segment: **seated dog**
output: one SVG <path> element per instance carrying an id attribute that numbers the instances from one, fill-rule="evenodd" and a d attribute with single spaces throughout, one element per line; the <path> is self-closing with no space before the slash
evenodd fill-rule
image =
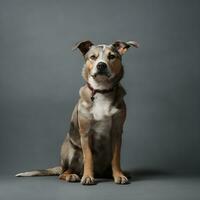
<path id="1" fill-rule="evenodd" d="M 123 98 L 126 93 L 120 82 L 124 73 L 122 62 L 122 55 L 127 51 L 129 47 L 138 47 L 137 43 L 133 41 L 125 42 L 118 41 L 110 45 L 100 44 L 102 45 L 95 45 L 90 41 L 84 41 L 77 44 L 73 49 L 79 49 L 84 57 L 85 63 L 82 72 L 82 76 L 87 83 L 79 90 L 80 98 L 74 109 L 72 114 L 69 133 L 67 135 L 61 147 L 61 166 L 52 168 L 21 173 L 20 173 L 15 176 L 30 176 L 53 175 L 59 175 L 60 179 L 72 182 L 81 181 L 82 184 L 87 185 L 95 184 L 95 180 L 94 177 L 103 177 L 110 174 L 114 177 L 114 182 L 120 184 L 124 184 L 128 183 L 128 179 L 122 172 L 120 164 L 120 153 L 122 138 L 123 126 L 126 116 L 126 106 Z"/>

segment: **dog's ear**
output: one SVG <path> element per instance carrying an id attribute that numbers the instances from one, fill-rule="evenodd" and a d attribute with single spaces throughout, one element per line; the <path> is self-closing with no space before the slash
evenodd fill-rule
<path id="1" fill-rule="evenodd" d="M 84 56 L 89 50 L 93 44 L 91 41 L 87 40 L 88 41 L 84 41 L 76 43 L 72 49 L 72 50 L 76 50 L 78 47 L 79 49 Z"/>
<path id="2" fill-rule="evenodd" d="M 116 48 L 120 55 L 121 55 L 125 54 L 129 47 L 132 47 L 130 46 L 137 48 L 139 47 L 139 44 L 137 42 L 133 41 L 124 42 L 120 41 L 117 41 L 111 45 L 115 48 Z"/>

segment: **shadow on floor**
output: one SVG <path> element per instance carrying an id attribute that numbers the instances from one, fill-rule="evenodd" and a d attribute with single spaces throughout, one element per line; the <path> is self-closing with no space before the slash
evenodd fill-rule
<path id="1" fill-rule="evenodd" d="M 129 178 L 130 182 L 142 180 L 153 179 L 157 177 L 164 176 L 169 176 L 173 174 L 170 172 L 168 172 L 163 170 L 155 169 L 135 169 L 133 170 L 129 170 L 124 172 L 127 177 Z"/>
<path id="2" fill-rule="evenodd" d="M 137 181 L 146 180 L 154 179 L 163 176 L 169 176 L 173 173 L 162 170 L 156 169 L 133 169 L 135 170 L 130 170 L 124 171 L 124 173 L 127 177 L 129 179 L 129 183 Z M 106 178 L 104 178 L 98 177 L 97 183 L 102 182 L 112 182 L 113 180 L 113 179 L 110 173 Z"/>

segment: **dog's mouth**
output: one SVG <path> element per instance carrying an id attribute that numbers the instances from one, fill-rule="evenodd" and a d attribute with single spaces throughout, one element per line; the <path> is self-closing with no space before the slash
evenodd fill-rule
<path id="1" fill-rule="evenodd" d="M 107 71 L 100 71 L 98 72 L 97 72 L 91 75 L 94 79 L 95 78 L 98 76 L 103 76 L 109 78 L 111 77 L 111 74 Z"/>

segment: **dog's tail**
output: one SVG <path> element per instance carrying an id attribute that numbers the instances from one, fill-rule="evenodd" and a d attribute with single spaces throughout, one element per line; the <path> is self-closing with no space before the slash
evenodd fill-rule
<path id="1" fill-rule="evenodd" d="M 23 177 L 38 176 L 47 176 L 60 175 L 62 173 L 62 169 L 61 166 L 57 166 L 57 167 L 50 168 L 41 170 L 37 170 L 25 172 L 19 173 L 14 176 L 18 177 Z"/>

